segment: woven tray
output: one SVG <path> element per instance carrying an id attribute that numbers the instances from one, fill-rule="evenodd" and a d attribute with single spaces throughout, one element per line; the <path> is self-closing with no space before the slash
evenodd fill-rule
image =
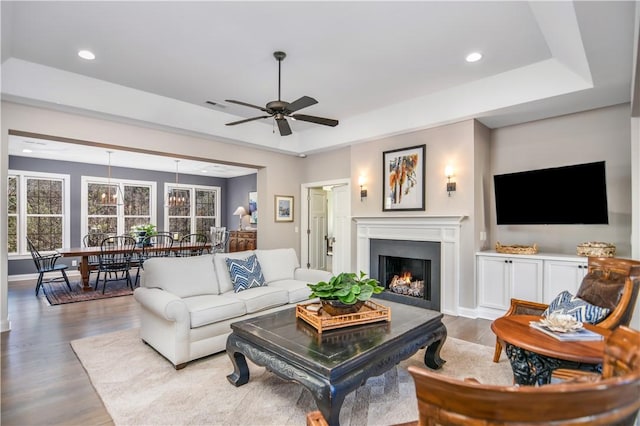
<path id="1" fill-rule="evenodd" d="M 319 333 L 328 330 L 381 321 L 391 321 L 391 312 L 390 308 L 380 305 L 368 299 L 358 312 L 350 314 L 333 316 L 329 315 L 321 309 L 319 312 L 313 312 L 306 309 L 306 307 L 314 304 L 318 306 L 319 302 L 310 302 L 296 305 L 296 317 L 302 319 L 316 329 Z"/>
<path id="2" fill-rule="evenodd" d="M 500 253 L 509 254 L 534 254 L 538 253 L 538 248 L 536 243 L 531 246 L 523 245 L 502 245 L 498 242 L 496 242 L 496 252 Z"/>
<path id="3" fill-rule="evenodd" d="M 616 252 L 616 246 L 609 243 L 603 242 L 585 242 L 577 246 L 577 255 L 581 256 L 604 257 L 614 257 Z"/>

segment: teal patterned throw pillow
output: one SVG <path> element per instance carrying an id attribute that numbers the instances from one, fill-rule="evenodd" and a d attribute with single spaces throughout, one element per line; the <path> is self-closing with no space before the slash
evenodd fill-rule
<path id="1" fill-rule="evenodd" d="M 246 259 L 233 259 L 227 258 L 226 261 L 235 293 L 251 288 L 265 286 L 264 277 L 256 255 L 252 255 Z"/>
<path id="2" fill-rule="evenodd" d="M 554 312 L 573 316 L 576 320 L 585 323 L 596 324 L 606 318 L 610 311 L 609 309 L 596 306 L 589 303 L 573 295 L 567 291 L 563 291 L 551 302 L 543 314 L 545 317 Z"/>

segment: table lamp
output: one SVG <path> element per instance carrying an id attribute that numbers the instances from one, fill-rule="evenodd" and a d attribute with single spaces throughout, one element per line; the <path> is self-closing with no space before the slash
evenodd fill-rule
<path id="1" fill-rule="evenodd" d="M 238 230 L 242 230 L 242 220 L 243 216 L 247 215 L 247 211 L 246 210 L 243 206 L 238 206 L 240 207 L 237 207 L 233 214 L 234 215 L 238 215 L 239 217 L 239 226 Z"/>

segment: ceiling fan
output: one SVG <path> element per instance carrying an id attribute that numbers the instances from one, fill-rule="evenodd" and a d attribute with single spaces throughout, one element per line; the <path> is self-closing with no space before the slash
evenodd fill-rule
<path id="1" fill-rule="evenodd" d="M 318 103 L 315 99 L 308 96 L 304 96 L 290 103 L 281 100 L 281 65 L 282 61 L 286 56 L 285 52 L 277 51 L 273 54 L 278 62 L 278 100 L 272 101 L 266 104 L 265 108 L 236 100 L 225 100 L 228 102 L 257 109 L 269 114 L 228 123 L 226 125 L 230 126 L 244 123 L 256 120 L 273 117 L 277 124 L 281 136 L 286 136 L 292 134 L 289 124 L 286 119 L 288 117 L 297 120 L 334 127 L 338 125 L 338 120 L 301 114 L 292 114 L 302 109 Z"/>

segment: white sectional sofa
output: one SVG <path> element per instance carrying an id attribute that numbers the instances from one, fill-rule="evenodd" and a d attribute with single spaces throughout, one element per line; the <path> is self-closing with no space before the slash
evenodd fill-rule
<path id="1" fill-rule="evenodd" d="M 178 369 L 182 368 L 190 361 L 225 350 L 226 340 L 231 331 L 230 324 L 240 320 L 293 306 L 297 303 L 308 299 L 310 292 L 307 284 L 330 279 L 331 274 L 323 270 L 301 269 L 294 249 L 279 249 L 263 250 L 259 250 L 188 257 L 153 258 L 146 261 L 140 287 L 135 289 L 134 296 L 141 307 L 141 319 L 140 338 L 169 360 Z M 263 274 L 265 285 L 235 292 L 226 259 L 246 259 L 255 254 Z"/>

